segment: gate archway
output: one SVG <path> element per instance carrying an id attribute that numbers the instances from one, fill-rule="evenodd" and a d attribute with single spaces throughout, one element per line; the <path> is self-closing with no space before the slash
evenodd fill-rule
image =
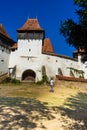
<path id="1" fill-rule="evenodd" d="M 36 73 L 34 71 L 29 69 L 30 70 L 25 70 L 22 75 L 22 80 L 33 81 L 34 82 L 35 81 Z"/>

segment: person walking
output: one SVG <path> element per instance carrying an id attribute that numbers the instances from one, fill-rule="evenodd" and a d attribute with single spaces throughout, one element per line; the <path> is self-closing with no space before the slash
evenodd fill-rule
<path id="1" fill-rule="evenodd" d="M 50 92 L 54 92 L 53 86 L 54 88 L 54 82 L 53 78 L 51 78 L 50 83 Z"/>

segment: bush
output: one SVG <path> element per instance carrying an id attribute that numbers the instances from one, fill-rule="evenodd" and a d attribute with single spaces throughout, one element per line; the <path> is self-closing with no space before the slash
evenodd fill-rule
<path id="1" fill-rule="evenodd" d="M 7 83 L 11 82 L 11 78 L 10 77 L 6 77 L 6 78 L 2 80 L 2 83 Z"/>
<path id="2" fill-rule="evenodd" d="M 44 83 L 43 80 L 40 80 L 39 82 L 38 80 L 36 84 L 39 85 L 40 85 Z"/>
<path id="3" fill-rule="evenodd" d="M 43 75 L 42 80 L 38 81 L 37 84 L 40 85 L 44 83 L 48 83 L 49 81 L 47 75 Z"/>
<path id="4" fill-rule="evenodd" d="M 15 79 L 11 79 L 11 83 L 18 84 L 20 83 L 20 80 Z"/>
<path id="5" fill-rule="evenodd" d="M 20 82 L 20 80 L 14 79 L 13 79 L 10 77 L 6 77 L 3 81 L 2 79 L 2 83 L 10 83 L 19 84 Z"/>

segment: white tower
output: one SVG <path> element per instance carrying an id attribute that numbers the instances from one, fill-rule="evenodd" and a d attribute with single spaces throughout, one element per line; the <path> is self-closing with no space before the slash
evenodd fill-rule
<path id="1" fill-rule="evenodd" d="M 17 75 L 19 75 L 16 77 L 21 77 L 22 81 L 23 80 L 27 79 L 31 79 L 32 81 L 32 77 L 35 81 L 37 77 L 37 75 L 36 74 L 38 69 L 40 68 L 40 63 L 38 62 L 38 63 L 34 61 L 37 61 L 36 59 L 41 56 L 42 52 L 42 45 L 44 40 L 45 34 L 43 29 L 41 28 L 37 19 L 28 19 L 22 27 L 17 30 L 18 34 L 18 51 L 17 49 L 18 53 L 17 51 L 19 58 L 19 60 L 17 66 L 19 67 L 17 67 L 21 73 L 21 76 L 20 76 L 17 71 Z"/>
<path id="2" fill-rule="evenodd" d="M 42 45 L 44 37 L 44 31 L 40 26 L 37 19 L 28 19 L 22 27 L 17 30 L 18 32 L 18 50 L 20 51 L 20 55 L 22 56 L 26 56 L 28 57 L 33 56 L 37 56 L 41 54 L 42 52 Z"/>

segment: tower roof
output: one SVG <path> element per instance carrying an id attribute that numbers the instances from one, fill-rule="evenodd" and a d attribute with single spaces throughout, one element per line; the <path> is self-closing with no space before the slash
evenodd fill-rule
<path id="1" fill-rule="evenodd" d="M 47 39 L 44 39 L 44 43 L 42 49 L 43 54 L 44 52 L 47 53 L 55 53 L 51 42 L 49 38 L 45 38 Z"/>
<path id="2" fill-rule="evenodd" d="M 1 34 L 10 39 L 11 39 L 11 38 L 7 32 L 2 24 L 0 24 L 0 34 Z"/>
<path id="3" fill-rule="evenodd" d="M 27 19 L 27 20 L 22 27 L 17 30 L 18 32 L 21 31 L 44 31 L 40 26 L 40 25 L 37 18 L 35 19 Z"/>

